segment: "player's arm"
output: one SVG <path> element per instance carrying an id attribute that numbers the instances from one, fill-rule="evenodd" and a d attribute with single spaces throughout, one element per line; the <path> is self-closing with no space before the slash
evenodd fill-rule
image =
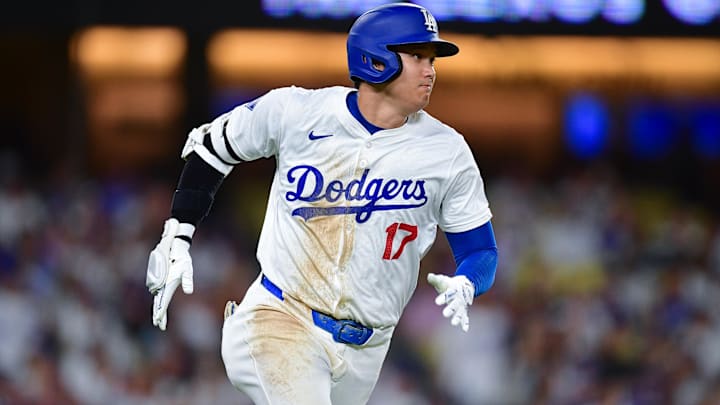
<path id="1" fill-rule="evenodd" d="M 474 284 L 474 297 L 484 293 L 494 284 L 498 258 L 498 251 L 492 225 L 490 221 L 481 226 L 466 232 L 454 233 L 445 232 L 457 265 L 456 276 L 465 276 Z"/>
<path id="2" fill-rule="evenodd" d="M 171 217 L 165 221 L 163 233 L 160 241 L 150 254 L 146 278 L 146 284 L 150 292 L 154 295 L 152 323 L 162 330 L 166 330 L 168 306 L 176 289 L 180 284 L 187 295 L 193 292 L 193 272 L 192 261 L 189 251 L 196 225 L 207 215 L 212 205 L 214 197 L 225 176 L 209 164 L 195 152 L 190 152 L 183 169 L 171 204 Z"/>
<path id="3" fill-rule="evenodd" d="M 277 119 L 285 109 L 285 98 L 295 90 L 287 88 L 272 91 L 261 97 L 239 106 L 227 113 L 220 115 L 211 122 L 192 129 L 182 150 L 181 157 L 186 161 L 173 197 L 170 218 L 166 221 L 161 239 L 150 255 L 147 271 L 146 284 L 150 293 L 154 295 L 153 324 L 165 331 L 167 320 L 167 308 L 177 287 L 182 284 L 184 293 L 193 293 L 193 269 L 189 250 L 195 227 L 210 211 L 215 195 L 224 179 L 232 170 L 236 164 L 274 155 L 277 151 L 277 134 L 282 133 L 282 120 Z"/>
<path id="4" fill-rule="evenodd" d="M 443 312 L 444 317 L 452 317 L 451 325 L 460 325 L 465 332 L 469 329 L 469 320 L 467 314 L 467 307 L 472 304 L 473 298 L 487 291 L 494 283 L 497 266 L 498 256 L 497 246 L 491 222 L 489 221 L 483 225 L 468 231 L 457 233 L 446 232 L 446 236 L 454 255 L 457 267 L 454 277 L 430 273 L 427 280 L 433 285 L 439 294 L 436 300 L 437 305 L 445 305 Z"/>
<path id="5" fill-rule="evenodd" d="M 215 194 L 224 180 L 224 175 L 209 164 L 204 161 L 200 156 L 193 152 L 188 157 L 180 177 L 177 188 L 174 194 L 171 207 L 171 217 L 176 218 L 179 222 L 191 224 L 195 226 L 207 216 L 213 203 Z"/>

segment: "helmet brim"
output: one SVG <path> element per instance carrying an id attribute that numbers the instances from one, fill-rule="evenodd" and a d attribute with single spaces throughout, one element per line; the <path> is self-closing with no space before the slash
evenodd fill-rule
<path id="1" fill-rule="evenodd" d="M 423 42 L 412 42 L 389 45 L 387 49 L 395 51 L 397 47 L 400 47 L 410 45 L 420 45 L 430 43 L 435 45 L 436 51 L 436 57 L 446 57 L 456 55 L 459 51 L 459 47 L 453 43 L 448 41 L 442 40 L 435 40 L 437 41 Z"/>
<path id="2" fill-rule="evenodd" d="M 436 47 L 436 56 L 441 57 L 453 56 L 459 52 L 459 47 L 453 43 L 446 41 L 437 41 L 433 42 Z"/>

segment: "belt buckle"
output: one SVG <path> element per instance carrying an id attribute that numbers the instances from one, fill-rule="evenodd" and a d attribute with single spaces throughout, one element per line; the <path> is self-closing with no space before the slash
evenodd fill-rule
<path id="1" fill-rule="evenodd" d="M 333 337 L 334 340 L 340 343 L 349 344 L 354 344 L 356 345 L 363 344 L 366 339 L 364 339 L 365 335 L 367 332 L 367 328 L 351 320 L 340 320 L 336 321 L 341 325 L 334 330 Z"/>

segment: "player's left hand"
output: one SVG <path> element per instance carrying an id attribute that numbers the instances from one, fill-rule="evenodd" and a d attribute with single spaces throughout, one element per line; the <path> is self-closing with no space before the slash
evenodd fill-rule
<path id="1" fill-rule="evenodd" d="M 183 292 L 190 295 L 193 291 L 193 272 L 192 261 L 189 251 L 190 243 L 177 236 L 191 238 L 195 228 L 192 224 L 179 223 L 175 218 L 170 218 L 165 223 L 163 233 L 160 241 L 150 253 L 146 278 L 146 285 L 150 293 L 154 296 L 152 323 L 164 331 L 167 324 L 167 310 L 174 293 L 178 286 L 182 284 Z"/>
<path id="2" fill-rule="evenodd" d="M 438 305 L 446 305 L 442 313 L 444 317 L 451 318 L 451 325 L 455 326 L 460 325 L 463 331 L 467 332 L 469 329 L 469 320 L 467 312 L 467 308 L 471 305 L 474 297 L 474 286 L 465 275 L 451 277 L 432 273 L 429 273 L 427 279 L 439 294 L 434 301 Z"/>

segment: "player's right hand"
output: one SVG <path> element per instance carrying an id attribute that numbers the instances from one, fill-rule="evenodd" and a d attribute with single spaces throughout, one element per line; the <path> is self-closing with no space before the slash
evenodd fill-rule
<path id="1" fill-rule="evenodd" d="M 150 253 L 146 277 L 146 285 L 149 291 L 154 297 L 152 321 L 154 325 L 165 331 L 167 323 L 167 310 L 173 295 L 178 286 L 182 284 L 183 291 L 187 294 L 193 293 L 193 273 L 192 260 L 189 252 L 190 242 L 195 229 L 193 224 L 181 223 L 175 218 L 171 218 L 165 221 L 163 233 L 160 241 Z"/>

